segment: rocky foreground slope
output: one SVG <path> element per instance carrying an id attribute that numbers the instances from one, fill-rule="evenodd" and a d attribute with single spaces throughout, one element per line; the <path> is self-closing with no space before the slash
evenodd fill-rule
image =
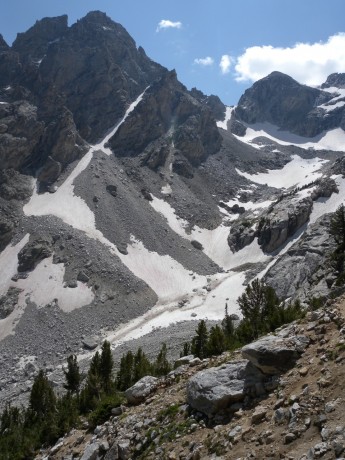
<path id="1" fill-rule="evenodd" d="M 113 410 L 113 415 L 109 421 L 90 432 L 86 430 L 74 430 L 58 441 L 54 447 L 44 451 L 36 458 L 96 460 L 147 458 L 158 459 L 281 459 L 341 459 L 345 454 L 344 373 L 345 347 L 345 298 L 330 302 L 320 310 L 309 312 L 304 320 L 294 323 L 239 350 L 231 355 L 225 354 L 218 358 L 202 361 L 188 357 L 178 361 L 178 367 L 162 380 L 146 376 L 126 393 L 128 403 Z"/>

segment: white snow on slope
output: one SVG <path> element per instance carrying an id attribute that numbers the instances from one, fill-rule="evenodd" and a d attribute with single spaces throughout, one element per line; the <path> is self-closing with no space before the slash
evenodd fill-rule
<path id="1" fill-rule="evenodd" d="M 64 275 L 65 271 L 64 264 L 53 264 L 53 256 L 52 256 L 41 261 L 29 275 L 26 279 L 19 279 L 15 285 L 18 288 L 23 289 L 23 293 L 19 296 L 19 305 L 25 307 L 27 297 L 39 307 L 41 307 L 57 299 L 59 306 L 63 311 L 68 312 L 89 304 L 93 301 L 94 297 L 92 290 L 85 284 L 78 281 L 76 288 L 71 288 L 64 286 Z"/>
<path id="2" fill-rule="evenodd" d="M 324 88 L 323 91 L 326 91 L 330 93 L 334 96 L 330 101 L 319 106 L 318 107 L 322 108 L 326 112 L 330 112 L 337 108 L 342 107 L 345 105 L 345 101 L 343 100 L 339 100 L 345 98 L 345 89 L 343 88 L 329 87 L 331 88 Z"/>
<path id="3" fill-rule="evenodd" d="M 250 202 L 252 201 L 245 202 L 241 202 L 238 198 L 234 198 L 225 203 L 226 205 L 231 207 L 232 206 L 236 204 L 244 208 L 247 212 L 248 210 L 257 211 L 255 210 L 266 208 L 270 206 L 273 202 L 272 200 L 268 200 L 259 202 Z"/>
<path id="4" fill-rule="evenodd" d="M 226 108 L 225 117 L 223 121 L 217 121 L 217 123 L 216 123 L 218 128 L 223 128 L 221 129 L 227 130 L 227 124 L 228 122 L 231 118 L 232 113 L 235 107 L 231 107 L 227 106 Z"/>
<path id="5" fill-rule="evenodd" d="M 332 176 L 335 180 L 339 189 L 339 193 L 334 193 L 328 198 L 320 198 L 314 202 L 312 212 L 309 219 L 309 223 L 314 223 L 318 218 L 325 214 L 335 212 L 338 207 L 342 204 L 344 204 L 345 198 L 345 179 L 343 179 L 341 175 L 337 176 Z"/>
<path id="6" fill-rule="evenodd" d="M 114 333 L 106 338 L 112 342 L 115 347 L 126 341 L 138 338 L 150 332 L 155 329 L 166 327 L 173 323 L 194 319 L 199 320 L 203 319 L 218 320 L 224 318 L 225 303 L 228 303 L 228 314 L 239 313 L 236 301 L 237 297 L 242 294 L 244 288 L 243 284 L 245 277 L 243 273 L 235 273 L 230 276 L 220 275 L 217 286 L 210 292 L 205 292 L 203 296 L 194 296 L 192 302 L 181 308 L 176 308 L 176 305 L 165 306 L 157 305 L 144 315 L 117 329 Z"/>
<path id="7" fill-rule="evenodd" d="M 11 281 L 12 276 L 17 273 L 18 259 L 18 254 L 29 240 L 29 234 L 26 234 L 19 243 L 13 246 L 9 245 L 0 253 L 0 271 L 1 275 L 0 280 L 0 296 L 5 294 L 11 285 L 17 287 L 15 283 Z M 23 313 L 23 308 L 17 307 L 10 315 L 5 318 L 0 320 L 0 340 L 3 340 L 7 335 L 13 334 L 16 323 L 18 322 Z"/>
<path id="8" fill-rule="evenodd" d="M 63 281 L 65 269 L 63 264 L 52 264 L 52 257 L 42 260 L 26 279 L 19 279 L 15 282 L 10 279 L 17 273 L 18 261 L 18 254 L 29 240 L 29 234 L 26 234 L 21 241 L 14 246 L 7 246 L 0 255 L 0 271 L 2 275 L 0 279 L 0 296 L 5 294 L 11 286 L 23 290 L 19 295 L 18 304 L 10 315 L 4 319 L 0 319 L 0 340 L 13 333 L 15 325 L 19 320 L 25 310 L 27 300 L 33 301 L 40 307 L 57 299 L 60 307 L 65 311 L 70 311 L 88 304 L 93 300 L 94 296 L 91 289 L 79 281 L 76 288 L 68 288 L 63 286 Z"/>
<path id="9" fill-rule="evenodd" d="M 307 138 L 285 131 L 280 130 L 276 125 L 266 122 L 249 125 L 247 125 L 246 133 L 243 137 L 235 135 L 236 138 L 240 141 L 248 144 L 255 148 L 260 148 L 260 145 L 253 143 L 254 139 L 260 136 L 262 136 L 272 140 L 281 145 L 295 145 L 307 149 L 312 148 L 316 150 L 322 150 L 345 151 L 345 133 L 340 127 L 320 134 L 312 138 Z"/>
<path id="10" fill-rule="evenodd" d="M 206 284 L 206 277 L 195 274 L 186 269 L 179 263 L 169 256 L 165 255 L 162 256 L 155 252 L 151 252 L 146 249 L 142 242 L 137 240 L 132 235 L 131 240 L 131 245 L 127 246 L 128 255 L 120 255 L 121 259 L 130 270 L 139 278 L 143 280 L 155 291 L 159 298 L 159 304 L 165 304 L 180 300 L 184 296 L 191 292 L 195 288 L 199 289 Z"/>
<path id="11" fill-rule="evenodd" d="M 327 160 L 323 160 L 319 158 L 307 159 L 303 159 L 297 155 L 293 155 L 292 160 L 281 169 L 274 170 L 270 170 L 266 173 L 249 174 L 236 169 L 237 173 L 253 182 L 260 184 L 266 184 L 271 187 L 280 188 L 289 188 L 295 186 L 303 186 L 313 181 L 322 176 L 322 173 L 318 172 L 321 167 Z"/>
<path id="12" fill-rule="evenodd" d="M 203 246 L 203 252 L 212 260 L 224 269 L 228 270 L 246 262 L 259 262 L 264 261 L 266 257 L 255 241 L 249 246 L 234 254 L 230 249 L 227 240 L 231 228 L 223 224 L 212 230 L 201 228 L 197 226 L 193 227 L 190 233 L 187 232 L 188 222 L 182 219 L 177 216 L 174 209 L 165 201 L 157 198 L 153 196 L 153 200 L 150 203 L 155 210 L 164 216 L 172 230 L 182 237 L 190 241 L 195 240 L 199 241 Z"/>
<path id="13" fill-rule="evenodd" d="M 29 234 L 26 234 L 19 243 L 13 246 L 9 244 L 0 254 L 0 271 L 1 275 L 0 280 L 0 295 L 6 293 L 11 284 L 11 278 L 17 273 L 18 261 L 18 255 L 22 248 L 26 245 L 29 240 Z"/>

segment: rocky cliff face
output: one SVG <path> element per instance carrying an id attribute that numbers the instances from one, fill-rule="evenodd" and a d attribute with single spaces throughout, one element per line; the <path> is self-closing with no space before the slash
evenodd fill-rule
<path id="1" fill-rule="evenodd" d="M 192 165 L 198 165 L 209 155 L 213 154 L 220 149 L 221 138 L 211 111 L 190 95 L 184 86 L 177 81 L 176 73 L 172 71 L 164 76 L 147 90 L 143 99 L 139 104 L 136 111 L 129 116 L 109 142 L 114 153 L 118 156 L 137 156 L 143 153 L 143 161 L 151 164 L 153 156 L 157 158 L 156 145 L 161 149 L 161 140 L 157 143 L 158 139 L 163 138 L 166 144 L 170 144 L 173 156 L 181 155 Z M 167 149 L 162 149 L 159 154 L 155 164 L 164 165 L 167 154 Z M 176 166 L 176 161 L 173 160 L 173 170 Z"/>
<path id="2" fill-rule="evenodd" d="M 324 131 L 338 127 L 344 127 L 344 110 L 343 106 L 331 111 L 326 111 L 321 107 L 334 97 L 328 92 L 315 88 L 308 87 L 300 84 L 288 76 L 279 72 L 274 72 L 255 83 L 250 89 L 246 90 L 235 110 L 235 116 L 237 120 L 250 124 L 268 122 L 284 130 L 306 137 L 313 137 Z M 343 81 L 343 77 L 335 73 L 322 88 L 328 88 L 331 84 L 335 86 Z M 234 129 L 239 133 L 238 126 L 234 125 Z"/>

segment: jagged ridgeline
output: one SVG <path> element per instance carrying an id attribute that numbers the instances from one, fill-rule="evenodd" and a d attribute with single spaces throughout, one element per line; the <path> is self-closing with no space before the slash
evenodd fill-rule
<path id="1" fill-rule="evenodd" d="M 222 321 L 226 304 L 230 315 L 242 316 L 237 300 L 257 276 L 276 291 L 278 298 L 307 304 L 310 298 L 329 297 L 342 291 L 342 251 L 330 228 L 331 216 L 344 201 L 345 97 L 345 74 L 332 74 L 320 88 L 309 88 L 276 71 L 247 89 L 236 107 L 226 107 L 216 95 L 207 96 L 195 88 L 189 90 L 179 81 L 177 73 L 152 61 L 121 25 L 97 10 L 69 26 L 66 16 L 41 19 L 27 31 L 19 34 L 11 47 L 0 37 L 0 397 L 1 402 L 26 403 L 38 369 L 45 369 L 48 380 L 62 389 L 64 377 L 61 367 L 69 355 L 76 355 L 82 368 L 87 369 L 92 355 L 107 338 L 117 357 L 141 347 L 151 360 L 158 354 L 162 342 L 166 342 L 168 358 L 177 358 L 184 344 L 191 340 L 199 320 Z M 213 348 L 218 349 L 219 331 L 212 322 Z"/>

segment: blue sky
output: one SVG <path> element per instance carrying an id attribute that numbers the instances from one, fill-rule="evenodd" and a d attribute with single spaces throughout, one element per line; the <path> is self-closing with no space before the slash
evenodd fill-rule
<path id="1" fill-rule="evenodd" d="M 175 68 L 179 78 L 189 89 L 194 86 L 208 94 L 217 94 L 227 105 L 236 104 L 241 94 L 256 80 L 275 70 L 285 71 L 302 83 L 316 85 L 324 81 L 326 75 L 335 72 L 345 72 L 345 0 L 339 0 L 240 0 L 149 0 L 130 0 L 120 2 L 115 0 L 11 0 L 3 5 L 0 20 L 0 32 L 10 45 L 15 38 L 16 33 L 26 31 L 38 18 L 68 14 L 70 25 L 89 11 L 98 9 L 105 12 L 115 21 L 121 23 L 151 58 L 170 69 Z"/>

